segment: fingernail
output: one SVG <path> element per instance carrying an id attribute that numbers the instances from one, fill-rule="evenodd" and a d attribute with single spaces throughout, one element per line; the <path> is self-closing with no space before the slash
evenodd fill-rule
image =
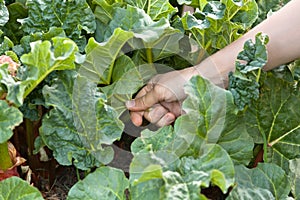
<path id="1" fill-rule="evenodd" d="M 134 100 L 129 100 L 131 101 L 127 101 L 125 104 L 127 108 L 131 108 L 135 106 L 135 101 Z"/>

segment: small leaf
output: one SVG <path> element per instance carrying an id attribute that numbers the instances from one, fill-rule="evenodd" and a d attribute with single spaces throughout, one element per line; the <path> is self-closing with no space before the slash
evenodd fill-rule
<path id="1" fill-rule="evenodd" d="M 234 184 L 234 166 L 228 154 L 223 148 L 218 145 L 207 145 L 203 147 L 203 152 L 199 158 L 185 157 L 181 158 L 181 163 L 180 170 L 183 175 L 186 182 L 201 181 L 201 186 L 207 187 L 211 184 L 217 186 L 221 189 L 224 194 L 227 192 L 228 188 Z M 202 178 L 200 174 L 204 175 Z"/>
<path id="2" fill-rule="evenodd" d="M 0 143 L 3 143 L 7 141 L 12 137 L 13 133 L 13 129 L 20 124 L 23 120 L 23 116 L 21 112 L 16 108 L 11 106 L 9 106 L 7 102 L 3 100 L 0 100 Z"/>
<path id="3" fill-rule="evenodd" d="M 236 61 L 236 67 L 235 72 L 231 72 L 229 75 L 229 84 L 228 89 L 233 95 L 235 103 L 238 107 L 241 110 L 245 109 L 247 105 L 248 107 L 251 103 L 259 98 L 259 94 L 261 74 L 262 67 L 266 66 L 267 60 L 267 54 L 266 45 L 268 41 L 268 37 L 260 33 L 255 36 L 255 44 L 250 40 L 245 42 L 243 51 L 240 52 L 237 57 L 238 61 Z"/>
<path id="4" fill-rule="evenodd" d="M 17 177 L 11 177 L 0 182 L 0 199 L 7 200 L 42 200 L 44 199 L 38 189 L 32 186 L 31 186 L 25 181 Z"/>
<path id="5" fill-rule="evenodd" d="M 126 200 L 125 191 L 128 187 L 128 181 L 124 174 L 121 170 L 108 167 L 101 167 L 97 169 L 92 173 L 91 173 L 82 180 L 76 183 L 70 190 L 68 194 L 67 200 L 83 200 L 81 199 L 98 200 Z"/>

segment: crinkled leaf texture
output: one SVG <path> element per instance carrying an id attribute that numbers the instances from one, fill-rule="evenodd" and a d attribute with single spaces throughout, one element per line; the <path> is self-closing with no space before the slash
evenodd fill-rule
<path id="1" fill-rule="evenodd" d="M 23 100 L 36 88 L 38 84 L 42 82 L 49 74 L 55 70 L 66 70 L 75 68 L 75 54 L 78 50 L 76 44 L 71 40 L 67 38 L 57 37 L 52 38 L 52 45 L 50 41 L 38 41 L 31 43 L 31 52 L 27 54 L 23 54 L 21 58 L 21 62 L 26 66 L 26 73 L 23 80 L 16 80 L 3 68 L 0 69 L 0 74 L 2 77 L 1 82 L 6 86 L 8 91 L 6 99 L 13 103 L 17 106 L 21 106 L 23 104 Z"/>
<path id="2" fill-rule="evenodd" d="M 261 93 L 260 98 L 250 106 L 245 114 L 247 118 L 247 126 L 248 131 L 253 137 L 256 143 L 265 143 L 269 146 L 267 148 L 268 154 L 268 162 L 275 163 L 287 170 L 288 168 L 288 160 L 299 157 L 300 153 L 300 112 L 298 104 L 300 100 L 300 93 L 298 88 L 295 88 L 294 82 L 288 82 L 271 72 L 267 72 L 265 81 L 260 89 Z"/>
<path id="3" fill-rule="evenodd" d="M 169 19 L 171 18 L 173 14 L 175 14 L 178 10 L 178 9 L 173 7 L 170 3 L 169 1 L 161 0 L 134 0 L 125 0 L 128 4 L 139 8 L 144 10 L 152 19 L 153 21 L 157 21 L 164 17 L 164 18 Z"/>
<path id="4" fill-rule="evenodd" d="M 268 42 L 268 36 L 261 33 L 258 33 L 255 38 L 255 44 L 250 40 L 246 41 L 244 45 L 243 50 L 238 54 L 236 64 L 236 68 L 234 72 L 229 73 L 229 84 L 228 89 L 233 95 L 235 103 L 240 110 L 243 110 L 247 106 L 251 105 L 251 103 L 259 98 L 260 82 L 262 66 L 263 67 L 267 64 L 267 54 L 266 45 Z"/>
<path id="5" fill-rule="evenodd" d="M 0 26 L 3 26 L 8 22 L 9 18 L 9 13 L 7 7 L 5 6 L 5 2 L 6 1 L 2 0 L 0 2 Z"/>
<path id="6" fill-rule="evenodd" d="M 0 100 L 0 143 L 3 143 L 9 140 L 13 134 L 13 129 L 20 124 L 23 120 L 23 116 L 21 112 L 16 108 L 11 106 L 9 106 L 7 102 L 3 100 Z"/>
<path id="7" fill-rule="evenodd" d="M 274 164 L 268 163 L 259 163 L 257 167 L 252 169 L 248 169 L 243 166 L 238 166 L 235 168 L 237 185 L 233 189 L 230 193 L 228 199 L 235 200 L 236 198 L 244 200 L 256 199 L 260 200 L 267 199 L 274 199 L 278 200 L 283 199 L 287 199 L 291 189 L 289 180 L 287 176 L 283 170 L 278 166 Z"/>
<path id="8" fill-rule="evenodd" d="M 237 113 L 237 109 L 233 102 L 233 98 L 230 92 L 220 88 L 200 77 L 193 77 L 190 82 L 186 87 L 185 90 L 188 95 L 187 99 L 183 102 L 183 109 L 185 110 L 186 114 L 180 117 L 175 121 L 174 128 L 169 127 L 165 127 L 155 132 L 153 132 L 146 130 L 142 132 L 141 137 L 134 141 L 131 148 L 133 153 L 141 152 L 164 150 L 172 152 L 179 156 L 197 156 L 201 150 L 203 145 L 207 143 L 216 143 L 221 145 L 229 154 L 235 164 L 248 164 L 252 158 L 253 140 L 248 134 L 243 120 L 243 116 Z"/>
<path id="9" fill-rule="evenodd" d="M 181 20 L 181 25 L 184 30 L 192 33 L 194 38 L 202 48 L 203 48 L 210 54 L 226 46 L 241 36 L 241 33 L 247 30 L 255 21 L 257 17 L 258 13 L 258 9 L 255 0 L 243 0 L 239 1 L 229 0 L 224 0 L 220 1 L 209 1 L 205 3 L 201 1 L 185 1 L 181 3 L 189 3 L 193 6 L 200 8 L 193 14 L 186 13 Z"/>
<path id="10" fill-rule="evenodd" d="M 197 157 L 185 157 L 179 158 L 167 151 L 152 151 L 147 153 L 143 152 L 136 153 L 130 167 L 130 193 L 133 199 L 173 199 L 199 199 L 201 190 L 201 186 L 205 188 L 210 186 L 210 184 L 217 186 L 225 193 L 227 192 L 228 188 L 232 186 L 234 182 L 234 166 L 229 156 L 225 150 L 218 145 L 205 145 L 201 154 Z"/>
<path id="11" fill-rule="evenodd" d="M 31 186 L 25 181 L 17 177 L 11 177 L 0 182 L 0 199 L 5 200 L 42 200 L 44 199 L 38 189 L 32 186 Z"/>
<path id="12" fill-rule="evenodd" d="M 114 109 L 105 104 L 106 99 L 104 95 L 97 91 L 96 83 L 90 81 L 83 77 L 78 76 L 74 71 L 65 71 L 60 74 L 59 78 L 55 80 L 51 86 L 45 86 L 43 90 L 46 105 L 54 108 L 43 118 L 43 122 L 40 130 L 40 134 L 44 142 L 49 148 L 53 150 L 53 154 L 60 164 L 65 165 L 69 165 L 73 164 L 80 169 L 88 169 L 95 166 L 100 166 L 100 164 L 108 164 L 113 158 L 114 154 L 113 150 L 109 145 L 121 137 L 123 126 L 122 122 L 118 120 L 117 115 Z"/>
<path id="13" fill-rule="evenodd" d="M 87 2 L 83 0 L 66 1 L 56 0 L 28 0 L 26 4 L 29 10 L 27 18 L 20 20 L 22 29 L 25 33 L 29 34 L 37 32 L 46 32 L 52 27 L 60 27 L 64 29 L 68 37 L 72 38 L 72 40 L 77 41 L 78 46 L 82 47 L 85 46 L 85 38 L 81 35 L 81 31 L 84 30 L 88 33 L 93 33 L 96 28 L 95 17 Z"/>
<path id="14" fill-rule="evenodd" d="M 80 200 L 84 199 L 95 200 L 126 200 L 125 191 L 128 187 L 128 181 L 124 174 L 121 170 L 109 167 L 100 167 L 90 174 L 83 179 L 76 183 L 69 191 L 67 200 Z"/>

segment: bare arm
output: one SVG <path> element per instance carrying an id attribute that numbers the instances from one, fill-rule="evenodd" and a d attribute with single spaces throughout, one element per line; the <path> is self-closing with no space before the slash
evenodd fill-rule
<path id="1" fill-rule="evenodd" d="M 193 74 L 196 73 L 201 75 L 207 78 L 216 84 L 223 87 L 226 86 L 228 73 L 234 70 L 234 63 L 238 54 L 243 48 L 244 42 L 249 39 L 254 40 L 256 33 L 262 32 L 268 35 L 270 40 L 267 45 L 268 57 L 268 62 L 264 69 L 268 70 L 280 65 L 294 60 L 300 57 L 300 11 L 299 13 L 300 5 L 300 0 L 292 0 L 292 1 L 268 18 L 234 42 L 223 49 L 212 55 L 195 67 Z"/>

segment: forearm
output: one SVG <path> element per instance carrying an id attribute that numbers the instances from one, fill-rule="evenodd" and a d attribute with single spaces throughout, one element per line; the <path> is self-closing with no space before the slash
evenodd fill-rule
<path id="1" fill-rule="evenodd" d="M 267 45 L 268 57 L 268 62 L 264 69 L 268 70 L 280 65 L 291 61 L 300 58 L 300 11 L 299 13 L 300 5 L 300 0 L 293 0 L 260 24 L 255 27 L 240 38 L 228 46 L 207 58 L 193 69 L 195 73 L 199 74 L 207 78 L 219 86 L 226 87 L 227 77 L 229 72 L 234 70 L 235 62 L 237 55 L 241 51 L 246 40 L 250 39 L 254 40 L 256 34 L 260 32 L 267 34 L 270 40 Z"/>

